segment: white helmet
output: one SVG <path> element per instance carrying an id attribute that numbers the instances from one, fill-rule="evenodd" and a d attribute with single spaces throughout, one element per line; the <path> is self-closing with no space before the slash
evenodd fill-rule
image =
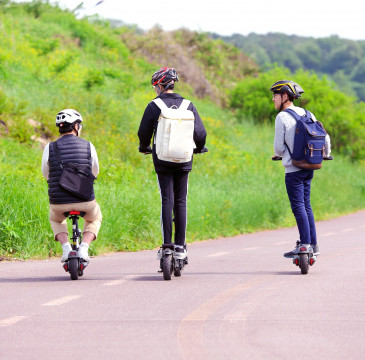
<path id="1" fill-rule="evenodd" d="M 59 112 L 56 117 L 56 126 L 60 126 L 60 124 L 65 122 L 71 124 L 75 122 L 76 121 L 83 122 L 81 114 L 75 110 L 71 109 L 66 109 Z"/>

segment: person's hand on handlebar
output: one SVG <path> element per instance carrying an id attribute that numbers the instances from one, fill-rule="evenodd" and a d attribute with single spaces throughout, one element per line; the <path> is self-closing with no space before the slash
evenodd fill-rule
<path id="1" fill-rule="evenodd" d="M 139 151 L 140 153 L 144 153 L 145 155 L 153 153 L 152 152 L 152 150 L 150 146 L 146 147 L 140 145 L 139 147 Z"/>
<path id="2" fill-rule="evenodd" d="M 208 148 L 205 147 L 205 146 L 201 149 L 195 148 L 193 151 L 194 154 L 203 154 L 207 152 L 208 152 Z"/>

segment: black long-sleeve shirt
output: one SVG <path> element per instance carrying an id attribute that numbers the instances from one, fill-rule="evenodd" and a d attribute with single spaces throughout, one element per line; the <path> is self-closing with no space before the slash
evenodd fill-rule
<path id="1" fill-rule="evenodd" d="M 152 101 L 147 105 L 139 127 L 138 134 L 141 148 L 146 148 L 150 146 L 154 134 L 156 134 L 158 121 L 161 111 L 157 105 Z M 156 153 L 154 143 L 153 145 L 153 159 L 156 172 L 159 173 L 179 171 L 191 171 L 192 167 L 192 161 L 185 163 L 175 163 L 163 161 L 158 159 Z M 204 148 L 207 134 L 205 128 L 196 108 L 191 102 L 187 109 L 192 111 L 194 115 L 194 133 L 193 138 L 198 151 Z M 170 107 L 174 105 L 178 107 L 180 106 L 184 98 L 176 93 L 163 93 L 157 97 L 163 100 L 167 107 Z"/>

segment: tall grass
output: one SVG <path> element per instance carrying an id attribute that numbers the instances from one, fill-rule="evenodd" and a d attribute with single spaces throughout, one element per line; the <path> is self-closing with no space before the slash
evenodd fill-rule
<path id="1" fill-rule="evenodd" d="M 193 170 L 190 175 L 189 185 L 187 241 L 192 241 L 280 227 L 296 225 L 286 194 L 284 179 L 284 170 L 281 165 L 270 160 L 273 130 L 271 126 L 258 126 L 242 124 L 233 128 L 221 110 L 211 108 L 210 112 L 225 118 L 226 122 L 204 117 L 209 136 L 208 141 L 209 152 L 205 155 L 195 156 Z M 103 221 L 98 240 L 91 245 L 92 254 L 110 251 L 130 251 L 153 248 L 161 244 L 160 215 L 160 201 L 156 176 L 154 172 L 151 158 L 137 153 L 136 135 L 133 140 L 137 160 L 125 162 L 114 157 L 111 166 L 103 152 L 100 158 L 101 172 L 95 186 L 96 197 L 102 209 Z M 41 151 L 28 145 L 21 145 L 12 140 L 2 138 L 0 142 L 3 155 L 0 165 L 0 254 L 23 258 L 52 256 L 60 253 L 60 246 L 54 241 L 48 220 L 48 208 L 47 185 L 40 172 Z M 312 203 L 316 220 L 325 219 L 361 209 L 365 202 L 365 167 L 354 164 L 337 155 L 334 162 L 325 163 L 323 169 L 315 172 L 312 188 Z M 207 110 L 203 103 L 200 110 Z"/>

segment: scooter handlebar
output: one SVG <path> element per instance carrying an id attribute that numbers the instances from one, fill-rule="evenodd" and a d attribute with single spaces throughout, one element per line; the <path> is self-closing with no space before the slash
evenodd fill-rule
<path id="1" fill-rule="evenodd" d="M 274 161 L 278 161 L 282 160 L 282 157 L 278 156 L 273 156 L 270 158 Z M 327 157 L 323 157 L 324 162 L 325 161 L 328 161 L 333 160 L 333 156 L 329 156 Z"/>

